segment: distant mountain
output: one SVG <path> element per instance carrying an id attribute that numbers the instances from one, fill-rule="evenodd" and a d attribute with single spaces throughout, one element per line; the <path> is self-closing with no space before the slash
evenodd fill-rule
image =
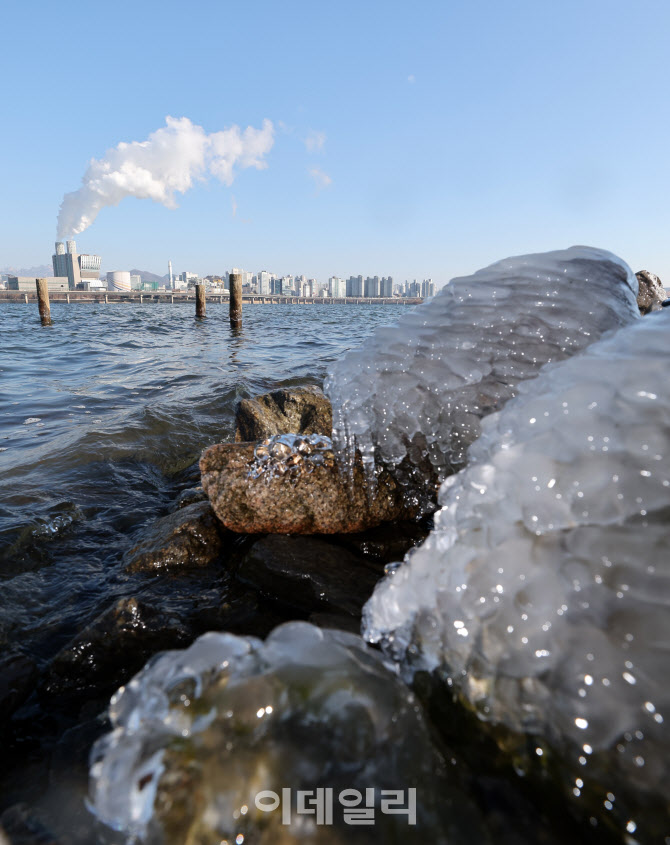
<path id="1" fill-rule="evenodd" d="M 157 282 L 162 283 L 169 280 L 169 275 L 167 274 L 163 276 L 158 275 L 150 272 L 137 269 L 133 269 L 130 271 L 131 275 L 139 275 L 143 282 Z"/>
<path id="2" fill-rule="evenodd" d="M 53 276 L 53 267 L 50 265 L 39 265 L 27 268 L 19 268 L 11 266 L 1 269 L 0 273 L 18 276 L 35 277 L 48 277 Z"/>

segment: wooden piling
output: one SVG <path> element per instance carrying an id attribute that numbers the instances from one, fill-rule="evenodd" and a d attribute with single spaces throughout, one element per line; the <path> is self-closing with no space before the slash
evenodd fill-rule
<path id="1" fill-rule="evenodd" d="M 69 305 L 70 301 L 70 296 L 68 292 L 66 295 L 66 301 Z"/>
<path id="2" fill-rule="evenodd" d="M 229 277 L 230 301 L 230 323 L 232 327 L 241 327 L 242 323 L 242 279 L 241 274 L 235 273 L 231 273 Z"/>
<path id="3" fill-rule="evenodd" d="M 28 294 L 26 293 L 24 293 L 24 300 L 26 304 L 27 304 L 29 300 L 28 298 Z"/>
<path id="4" fill-rule="evenodd" d="M 195 284 L 196 302 L 196 318 L 204 318 L 206 315 L 205 284 Z"/>
<path id="5" fill-rule="evenodd" d="M 46 278 L 38 278 L 36 281 L 36 286 L 40 319 L 42 326 L 51 325 L 50 305 L 49 301 L 48 282 Z"/>

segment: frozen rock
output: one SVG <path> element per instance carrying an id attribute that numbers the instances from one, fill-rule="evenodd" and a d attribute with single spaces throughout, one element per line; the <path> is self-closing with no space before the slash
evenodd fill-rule
<path id="1" fill-rule="evenodd" d="M 393 327 L 379 328 L 362 347 L 352 350 L 332 366 L 324 388 L 333 403 L 333 438 L 338 455 L 349 460 L 358 449 L 366 465 L 381 464 L 422 483 L 435 472 L 439 480 L 464 464 L 465 450 L 479 435 L 481 418 L 501 408 L 517 391 L 517 384 L 536 375 L 543 364 L 566 358 L 598 339 L 603 332 L 633 322 L 639 315 L 636 300 L 639 285 L 629 266 L 611 253 L 587 247 L 574 247 L 562 251 L 508 258 L 467 277 L 453 279 L 434 298 L 412 310 Z M 429 466 L 415 470 L 426 459 Z"/>
<path id="2" fill-rule="evenodd" d="M 670 316 L 662 311 L 623 329 L 567 361 L 546 368 L 538 379 L 519 386 L 519 396 L 483 422 L 481 438 L 470 448 L 468 468 L 444 481 L 434 528 L 426 542 L 407 556 L 405 563 L 380 582 L 364 611 L 364 634 L 401 662 L 409 676 L 418 668 L 435 670 L 483 720 L 536 738 L 527 750 L 534 756 L 555 754 L 561 761 L 561 777 L 568 794 L 590 814 L 643 841 L 660 841 L 670 833 L 667 810 L 670 775 L 670 686 L 667 679 L 670 668 L 670 388 L 666 373 L 670 350 Z"/>
<path id="3" fill-rule="evenodd" d="M 667 298 L 665 289 L 659 277 L 652 273 L 646 270 L 637 272 L 636 275 L 639 285 L 639 289 L 637 299 L 638 306 L 641 314 L 645 315 L 653 311 L 660 310 L 663 302 Z"/>
<path id="4" fill-rule="evenodd" d="M 91 756 L 91 802 L 97 817 L 133 841 L 182 845 L 186 842 L 240 842 L 268 845 L 295 843 L 376 843 L 381 842 L 488 843 L 470 800 L 457 784 L 453 766 L 448 768 L 432 744 L 419 703 L 394 673 L 358 636 L 295 622 L 278 627 L 265 641 L 215 633 L 206 634 L 186 650 L 161 654 L 113 697 L 109 711 L 114 730 L 96 743 Z M 374 825 L 351 827 L 345 823 L 338 795 L 345 789 L 373 790 Z M 407 816 L 381 813 L 382 790 L 401 790 L 416 788 L 416 825 L 409 825 Z M 298 790 L 312 790 L 303 805 L 315 810 L 316 789 L 332 790 L 332 821 L 297 811 Z M 282 805 L 270 811 L 274 801 L 268 791 L 275 794 Z"/>

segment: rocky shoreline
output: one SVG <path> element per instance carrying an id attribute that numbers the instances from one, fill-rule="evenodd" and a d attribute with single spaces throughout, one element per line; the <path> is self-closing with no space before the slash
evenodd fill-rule
<path id="1" fill-rule="evenodd" d="M 276 499 L 263 525 L 258 517 L 242 531 L 232 531 L 225 509 L 221 521 L 201 484 L 185 486 L 174 500 L 173 510 L 142 531 L 141 539 L 123 557 L 127 592 L 68 642 L 42 670 L 18 648 L 5 651 L 0 661 L 0 731 L 6 751 L 3 770 L 24 769 L 26 747 L 36 760 L 29 768 L 31 783 L 7 782 L 0 807 L 0 831 L 12 845 L 90 843 L 95 823 L 82 804 L 88 785 L 88 756 L 92 742 L 110 728 L 105 714 L 111 694 L 130 679 L 156 652 L 185 646 L 207 630 L 221 630 L 262 637 L 283 622 L 301 618 L 324 628 L 359 633 L 362 607 L 386 567 L 427 536 L 430 520 L 398 519 L 380 526 L 381 517 L 402 515 L 398 496 L 390 507 L 363 512 L 368 506 L 361 475 L 354 509 L 327 467 L 326 483 L 329 496 L 334 489 L 343 504 L 338 523 L 312 523 L 310 536 L 283 532 L 290 525 L 280 522 L 287 503 Z M 319 388 L 281 389 L 238 404 L 236 443 L 211 447 L 202 458 L 206 473 L 221 452 L 252 463 L 253 446 L 240 438 L 262 440 L 297 428 L 300 434 L 331 433 L 332 418 L 330 404 Z M 164 593 L 179 595 L 179 612 L 172 611 Z M 324 479 L 318 472 L 304 479 L 315 490 Z M 242 487 L 247 481 L 246 465 L 237 476 Z M 62 829 L 63 807 L 67 807 L 67 830 Z M 258 514 L 270 499 L 261 496 Z M 261 492 L 274 490 L 261 479 Z M 289 487 L 289 494 L 302 497 L 302 491 Z M 327 503 L 321 505 L 324 521 L 328 516 Z M 211 490 L 219 487 L 207 478 Z M 347 533 L 332 533 L 332 527 Z"/>
<path id="2" fill-rule="evenodd" d="M 283 623 L 300 620 L 325 631 L 360 633 L 362 610 L 380 579 L 431 533 L 437 478 L 433 467 L 420 469 L 426 486 L 420 509 L 401 465 L 396 475 L 378 466 L 372 486 L 358 454 L 350 474 L 341 474 L 331 454 L 333 409 L 320 388 L 302 387 L 273 391 L 238 403 L 234 442 L 215 445 L 205 451 L 198 466 L 189 469 L 169 511 L 144 530 L 135 545 L 123 555 L 124 592 L 59 650 L 46 667 L 39 667 L 17 647 L 6 648 L 0 659 L 0 737 L 5 749 L 0 810 L 0 845 L 84 845 L 99 836 L 112 844 L 126 841 L 103 830 L 85 808 L 91 745 L 111 728 L 107 712 L 110 695 L 130 681 L 154 655 L 167 649 L 184 649 L 208 631 L 221 631 L 247 638 L 264 638 Z M 414 679 L 413 691 L 423 705 L 435 748 L 456 770 L 458 787 L 469 795 L 482 826 L 482 839 L 510 845 L 575 841 L 596 843 L 618 841 L 618 830 L 587 825 L 567 811 L 556 784 L 549 751 L 539 760 L 534 739 L 480 723 L 461 695 L 447 695 L 435 675 L 421 670 Z M 642 314 L 659 309 L 662 286 L 653 274 L 639 273 L 638 305 Z M 518 778 L 513 763 L 530 758 L 536 763 L 530 778 Z M 497 409 L 480 400 L 483 415 Z"/>

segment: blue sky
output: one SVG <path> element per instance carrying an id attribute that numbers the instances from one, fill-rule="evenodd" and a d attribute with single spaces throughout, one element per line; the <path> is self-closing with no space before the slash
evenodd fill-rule
<path id="1" fill-rule="evenodd" d="M 186 117 L 209 133 L 272 121 L 276 131 L 265 170 L 240 169 L 231 187 L 211 178 L 179 197 L 177 210 L 133 197 L 102 211 L 92 226 L 76 238 L 80 250 L 101 253 L 105 270 L 138 268 L 164 273 L 171 257 L 175 271 L 218 272 L 234 266 L 327 278 L 330 274 L 392 274 L 396 279 L 432 277 L 440 283 L 509 255 L 584 243 L 613 250 L 637 269 L 652 269 L 670 286 L 669 224 L 670 2 L 491 0 L 424 2 L 189 2 L 5 3 L 2 12 L 2 132 L 0 136 L 0 266 L 49 263 L 62 195 L 78 188 L 88 163 L 121 142 L 142 141 L 172 117 Z"/>

